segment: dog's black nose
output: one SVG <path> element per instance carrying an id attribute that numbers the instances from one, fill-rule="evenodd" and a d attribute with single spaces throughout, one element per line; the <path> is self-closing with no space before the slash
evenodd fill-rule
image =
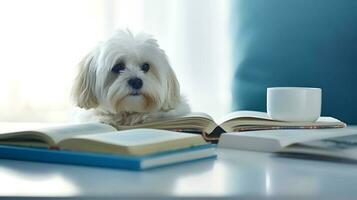
<path id="1" fill-rule="evenodd" d="M 129 86 L 133 88 L 134 89 L 138 90 L 138 89 L 142 88 L 143 84 L 142 80 L 139 78 L 132 78 L 128 80 L 128 82 Z"/>

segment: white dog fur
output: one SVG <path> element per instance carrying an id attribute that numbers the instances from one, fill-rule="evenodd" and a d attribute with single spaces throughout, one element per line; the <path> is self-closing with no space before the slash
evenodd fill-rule
<path id="1" fill-rule="evenodd" d="M 88 54 L 79 64 L 79 71 L 76 78 L 73 89 L 73 95 L 76 105 L 81 108 L 87 110 L 87 114 L 81 114 L 81 121 L 95 120 L 118 127 L 122 125 L 132 125 L 155 120 L 159 118 L 171 116 L 179 116 L 190 112 L 189 106 L 180 93 L 180 87 L 176 76 L 169 63 L 164 51 L 159 46 L 156 40 L 149 35 L 142 33 L 134 35 L 129 31 L 118 31 L 106 41 L 101 43 Z"/>

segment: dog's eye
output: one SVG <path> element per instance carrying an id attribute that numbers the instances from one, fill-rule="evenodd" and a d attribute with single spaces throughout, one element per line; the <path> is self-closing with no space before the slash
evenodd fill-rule
<path id="1" fill-rule="evenodd" d="M 149 71 L 150 67 L 151 66 L 147 63 L 145 63 L 141 66 L 141 70 L 145 72 Z"/>
<path id="2" fill-rule="evenodd" d="M 111 70 L 113 73 L 119 73 L 124 70 L 125 70 L 125 66 L 124 63 L 119 63 L 115 65 L 114 65 Z"/>

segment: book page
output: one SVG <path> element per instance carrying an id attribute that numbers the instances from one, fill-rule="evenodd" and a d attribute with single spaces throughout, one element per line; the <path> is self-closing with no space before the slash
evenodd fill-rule
<path id="1" fill-rule="evenodd" d="M 269 120 L 273 120 L 267 115 L 268 114 L 264 112 L 252 111 L 237 111 L 226 114 L 223 118 L 222 118 L 216 123 L 221 124 L 223 123 L 234 119 L 243 118 L 251 118 L 256 119 Z"/>
<path id="2" fill-rule="evenodd" d="M 38 129 L 38 132 L 41 132 L 51 137 L 54 143 L 58 143 L 60 141 L 64 139 L 73 137 L 79 135 L 85 135 L 101 133 L 115 131 L 117 130 L 112 126 L 101 123 L 81 123 L 79 124 L 73 124 L 46 128 L 42 129 Z"/>
<path id="3" fill-rule="evenodd" d="M 205 113 L 199 112 L 194 112 L 186 115 L 177 117 L 161 118 L 154 121 L 149 122 L 131 126 L 121 126 L 117 129 L 122 130 L 126 130 L 134 128 L 147 128 L 162 129 L 169 130 L 184 131 L 195 130 L 204 131 L 209 133 L 217 126 L 212 117 Z"/>
<path id="4" fill-rule="evenodd" d="M 59 143 L 59 146 L 65 149 L 83 151 L 114 153 L 119 153 L 133 155 L 140 155 L 165 150 L 174 150 L 178 148 L 183 148 L 206 143 L 200 135 L 161 130 L 153 129 L 134 129 L 136 130 L 131 130 L 111 132 L 100 134 L 82 135 L 67 139 Z"/>
<path id="5" fill-rule="evenodd" d="M 29 123 L 23 122 L 25 123 L 11 122 L 1 122 L 0 125 L 0 144 L 8 144 L 24 142 L 25 145 L 33 143 L 33 144 L 42 143 L 42 145 L 46 145 L 48 146 L 53 145 L 53 142 L 51 138 L 45 134 L 37 131 L 40 127 L 49 127 L 54 125 L 58 125 L 59 124 L 47 123 Z"/>
<path id="6" fill-rule="evenodd" d="M 253 111 L 237 111 L 229 113 L 222 118 L 218 121 L 218 124 L 221 124 L 228 121 L 238 119 L 245 118 L 249 119 L 249 118 L 257 120 L 270 121 L 274 121 L 281 122 L 283 121 L 274 120 L 270 117 L 269 117 L 267 113 L 263 112 Z M 331 117 L 321 117 L 315 122 L 312 123 L 341 123 L 341 121 Z M 287 122 L 290 123 L 297 123 L 295 122 Z M 301 122 L 304 123 L 309 123 L 307 122 Z"/>
<path id="7" fill-rule="evenodd" d="M 237 111 L 227 115 L 220 121 L 219 126 L 227 132 L 234 132 L 249 131 L 258 130 L 293 129 L 297 129 L 320 128 L 339 128 L 346 127 L 346 124 L 334 118 L 330 117 L 320 117 L 317 121 L 313 122 L 290 122 L 274 120 L 270 118 L 267 114 L 263 112 L 249 111 Z"/>

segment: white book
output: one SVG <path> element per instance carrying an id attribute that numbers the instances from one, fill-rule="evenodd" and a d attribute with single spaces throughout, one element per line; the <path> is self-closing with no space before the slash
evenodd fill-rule
<path id="1" fill-rule="evenodd" d="M 357 160 L 357 128 L 348 128 L 325 129 L 303 130 L 268 130 L 262 131 L 236 132 L 226 133 L 222 135 L 217 148 L 230 148 L 242 150 L 283 153 L 294 154 L 304 154 L 318 156 L 330 157 L 348 159 Z"/>

